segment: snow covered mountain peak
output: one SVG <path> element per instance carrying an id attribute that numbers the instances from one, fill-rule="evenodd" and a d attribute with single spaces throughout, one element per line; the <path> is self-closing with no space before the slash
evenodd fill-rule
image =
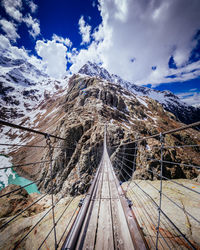
<path id="1" fill-rule="evenodd" d="M 112 77 L 108 71 L 104 68 L 99 66 L 98 64 L 90 62 L 89 60 L 79 71 L 78 73 L 81 74 L 83 74 L 91 76 L 97 76 L 108 81 L 110 81 L 112 82 L 112 79 L 113 81 Z"/>
<path id="2" fill-rule="evenodd" d="M 180 98 L 168 90 L 164 91 L 160 91 L 156 90 L 146 87 L 136 85 L 128 81 L 124 80 L 119 76 L 114 74 L 110 74 L 105 68 L 101 67 L 95 63 L 92 63 L 88 61 L 79 71 L 78 73 L 90 76 L 94 76 L 99 77 L 105 80 L 119 85 L 138 96 L 146 96 L 151 98 L 159 102 L 166 110 L 171 112 L 172 113 L 181 121 L 187 124 L 194 122 L 199 121 L 200 113 L 200 108 L 194 107 L 187 104 L 180 100 Z"/>

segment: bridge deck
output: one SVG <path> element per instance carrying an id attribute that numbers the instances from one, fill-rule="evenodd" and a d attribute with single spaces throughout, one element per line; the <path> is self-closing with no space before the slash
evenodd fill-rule
<path id="1" fill-rule="evenodd" d="M 86 249 L 134 249 L 134 247 L 130 232 L 124 212 L 120 199 L 115 175 L 112 168 L 107 152 L 105 152 L 100 168 L 98 177 L 87 213 L 81 232 L 77 246 L 77 249 L 81 248 Z"/>
<path id="2" fill-rule="evenodd" d="M 117 249 L 128 250 L 137 249 L 143 250 L 148 249 L 146 242 L 132 211 L 129 207 L 121 187 L 114 172 L 107 150 L 106 141 L 106 131 L 104 137 L 104 150 L 101 162 L 92 184 L 87 194 L 82 207 L 61 249 L 110 249 L 108 250 Z"/>

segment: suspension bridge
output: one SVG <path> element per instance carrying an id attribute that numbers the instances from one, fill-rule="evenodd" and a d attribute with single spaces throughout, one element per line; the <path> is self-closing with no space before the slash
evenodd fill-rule
<path id="1" fill-rule="evenodd" d="M 184 185 L 176 180 L 171 180 L 164 175 L 163 170 L 165 164 L 174 164 L 193 169 L 198 172 L 200 170 L 200 166 L 175 162 L 168 162 L 163 159 L 163 153 L 166 148 L 195 148 L 198 153 L 200 144 L 183 145 L 175 146 L 165 144 L 164 136 L 168 134 L 172 134 L 190 129 L 200 125 L 200 122 L 195 123 L 147 137 L 142 138 L 116 146 L 119 150 L 115 151 L 115 160 L 111 163 L 107 148 L 106 127 L 104 133 L 103 154 L 95 175 L 89 189 L 71 214 L 67 221 L 63 221 L 62 218 L 73 202 L 76 197 L 72 197 L 60 215 L 56 217 L 56 208 L 60 201 L 65 197 L 61 196 L 56 202 L 53 193 L 54 190 L 52 168 L 53 164 L 52 152 L 55 147 L 51 144 L 51 137 L 60 140 L 66 140 L 63 138 L 0 120 L 1 125 L 19 129 L 44 136 L 46 139 L 46 145 L 34 146 L 48 148 L 49 152 L 49 161 L 49 166 L 51 174 L 51 206 L 42 216 L 28 231 L 23 233 L 21 239 L 14 244 L 12 249 L 19 249 L 22 244 L 30 235 L 43 221 L 46 216 L 51 212 L 52 214 L 52 227 L 42 241 L 38 243 L 37 249 L 199 249 L 199 245 L 192 238 L 187 236 L 177 224 L 163 208 L 162 204 L 164 199 L 166 199 L 191 219 L 200 229 L 200 216 L 191 212 L 186 210 L 177 200 L 173 200 L 165 191 L 163 187 L 163 181 L 165 180 L 186 190 L 195 195 L 199 201 L 200 187 L 194 188 Z M 160 159 L 148 159 L 160 163 L 160 174 L 156 173 L 153 169 L 148 169 L 149 174 L 159 177 L 159 186 L 152 184 L 150 180 L 145 182 L 150 186 L 146 190 L 138 181 L 132 180 L 132 175 L 137 165 L 135 160 L 137 155 L 138 145 L 140 142 L 147 141 L 153 138 L 157 138 L 160 142 Z M 43 194 L 40 198 L 12 217 L 7 219 L 0 224 L 0 232 L 19 217 L 22 214 L 33 205 L 42 199 L 48 194 Z M 154 189 L 158 192 L 159 199 L 156 201 L 149 192 L 150 187 Z M 62 221 L 66 225 L 64 230 L 58 234 L 59 225 Z M 29 166 L 36 163 L 20 164 L 11 167 L 14 168 L 25 166 Z M 48 239 L 54 239 L 54 244 L 47 247 Z M 25 146 L 27 145 L 6 144 L 0 144 L 0 145 L 9 146 Z M 0 196 L 0 198 L 10 195 L 11 191 Z M 37 180 L 25 186 L 38 182 L 42 180 Z M 11 192 L 15 192 L 26 186 L 17 189 Z M 0 171 L 7 168 L 1 167 Z M 130 145 L 134 145 L 133 149 Z"/>

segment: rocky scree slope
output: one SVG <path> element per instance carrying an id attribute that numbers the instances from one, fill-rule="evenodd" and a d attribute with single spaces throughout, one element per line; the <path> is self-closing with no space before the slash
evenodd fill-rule
<path id="1" fill-rule="evenodd" d="M 172 92 L 168 91 L 160 91 L 152 89 L 146 87 L 138 86 L 130 82 L 124 80 L 120 77 L 117 75 L 111 74 L 104 68 L 99 66 L 95 63 L 88 62 L 88 63 L 83 66 L 79 71 L 80 74 L 99 77 L 110 82 L 118 84 L 129 91 L 139 96 L 146 96 L 151 98 L 159 102 L 163 107 L 166 110 L 173 113 L 181 122 L 188 124 L 199 121 L 200 117 L 200 108 L 198 107 L 194 107 L 187 104 L 180 100 L 178 96 L 174 95 Z"/>
<path id="2" fill-rule="evenodd" d="M 116 155 L 119 150 L 123 147 L 122 143 L 134 141 L 138 137 L 148 136 L 179 127 L 183 125 L 176 118 L 172 113 L 168 112 L 156 101 L 148 97 L 142 97 L 134 94 L 117 84 L 111 83 L 100 78 L 80 75 L 80 73 L 71 77 L 68 87 L 68 93 L 61 97 L 50 103 L 46 111 L 57 105 L 56 112 L 48 117 L 52 119 L 51 126 L 51 133 L 67 139 L 63 141 L 52 140 L 53 146 L 59 145 L 62 148 L 53 148 L 53 167 L 54 193 L 59 193 L 75 195 L 84 193 L 90 185 L 102 155 L 104 125 L 108 123 L 107 143 L 113 165 L 115 165 Z M 156 175 L 149 174 L 148 169 L 153 170 L 159 174 L 160 172 L 160 166 L 159 162 L 152 162 L 148 158 L 160 159 L 159 138 L 155 138 L 138 144 L 137 156 L 129 156 L 125 162 L 129 167 L 134 167 L 130 161 L 137 161 L 137 167 L 135 171 L 131 171 L 128 167 L 126 171 L 135 178 L 140 179 L 155 179 Z M 163 160 L 196 165 L 200 164 L 198 148 L 174 149 L 169 148 L 164 151 Z M 43 178 L 38 187 L 41 192 L 51 192 L 49 164 L 45 163 L 34 166 L 34 170 L 30 168 L 24 168 L 22 174 L 33 179 Z M 165 141 L 166 145 L 174 145 L 199 144 L 200 133 L 190 128 L 189 130 L 165 136 Z M 164 167 L 164 175 L 169 178 L 187 178 L 191 179 L 198 177 L 198 171 L 194 169 L 177 165 L 166 164 Z M 35 151 L 31 149 L 27 152 L 17 151 L 13 156 L 16 161 L 22 163 L 26 159 L 31 156 L 37 161 L 50 159 L 48 149 L 40 150 L 36 156 Z M 48 126 L 47 118 L 42 116 L 39 125 L 42 129 Z M 127 148 L 134 148 L 136 143 L 132 143 L 124 148 L 124 153 L 130 153 Z M 37 143 L 37 140 L 29 143 Z M 129 177 L 125 175 L 128 181 Z"/>

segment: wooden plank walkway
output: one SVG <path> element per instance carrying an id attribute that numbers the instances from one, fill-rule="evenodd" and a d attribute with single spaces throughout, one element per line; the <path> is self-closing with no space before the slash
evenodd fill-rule
<path id="1" fill-rule="evenodd" d="M 75 222 L 73 227 L 64 244 L 62 249 L 103 249 L 108 250 L 116 249 L 127 250 L 138 249 L 142 250 L 148 248 L 144 238 L 132 212 L 132 211 L 129 207 L 115 174 L 107 152 L 106 143 L 104 138 L 104 152 L 94 181 L 86 197 L 82 209 L 82 211 Z"/>
<path id="2" fill-rule="evenodd" d="M 78 243 L 75 249 L 135 249 L 133 243 L 129 229 L 123 209 L 120 199 L 119 193 L 116 185 L 115 178 L 107 152 L 104 152 L 103 160 L 100 167 L 100 171 L 99 175 L 94 192 L 92 196 L 90 204 L 85 221 L 80 234 Z"/>

